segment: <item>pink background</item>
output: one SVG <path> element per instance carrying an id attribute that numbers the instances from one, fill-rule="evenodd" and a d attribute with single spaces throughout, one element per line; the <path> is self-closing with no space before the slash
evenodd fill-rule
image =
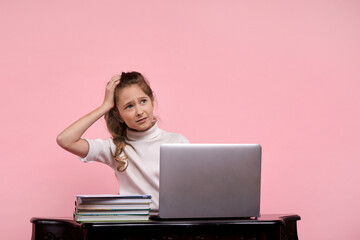
<path id="1" fill-rule="evenodd" d="M 356 0 L 304 1 L 150 1 L 27 1 L 0 1 L 0 19 L 1 139 L 2 159 L 0 163 L 1 211 L 0 230 L 3 239 L 29 239 L 31 235 L 30 217 L 71 217 L 74 206 L 74 194 L 117 193 L 117 184 L 112 170 L 105 165 L 81 163 L 76 157 L 60 149 L 55 142 L 56 135 L 70 123 L 95 108 L 102 102 L 105 84 L 114 73 L 133 70 L 141 71 L 148 77 L 156 94 L 158 103 L 156 113 L 161 118 L 160 125 L 164 130 L 183 133 L 191 142 L 210 143 L 260 143 L 263 147 L 262 188 L 261 213 L 297 213 L 303 218 L 298 223 L 299 239 L 360 239 L 358 216 L 360 212 L 359 136 L 360 34 L 360 2 Z M 86 137 L 109 137 L 102 119 L 86 133 Z"/>

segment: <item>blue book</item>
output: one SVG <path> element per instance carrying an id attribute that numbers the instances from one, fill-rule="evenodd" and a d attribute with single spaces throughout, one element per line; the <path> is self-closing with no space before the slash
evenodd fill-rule
<path id="1" fill-rule="evenodd" d="M 152 196 L 150 195 L 119 195 L 107 194 L 103 194 L 101 195 L 76 195 L 76 201 L 77 205 L 82 204 L 148 204 L 152 202 Z"/>

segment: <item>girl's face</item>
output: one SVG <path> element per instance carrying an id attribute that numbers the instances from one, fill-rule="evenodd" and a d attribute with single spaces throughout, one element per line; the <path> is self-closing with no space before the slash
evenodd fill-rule
<path id="1" fill-rule="evenodd" d="M 121 119 L 124 121 L 129 128 L 138 131 L 146 131 L 154 125 L 153 118 L 154 120 L 153 113 L 154 109 L 153 102 L 144 92 L 137 84 L 133 84 L 118 91 L 118 97 L 117 108 L 120 114 Z"/>

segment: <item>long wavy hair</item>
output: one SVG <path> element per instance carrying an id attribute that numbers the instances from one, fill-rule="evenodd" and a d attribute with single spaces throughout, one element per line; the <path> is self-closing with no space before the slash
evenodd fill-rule
<path id="1" fill-rule="evenodd" d="M 122 121 L 117 107 L 117 103 L 119 98 L 119 91 L 124 88 L 128 87 L 132 85 L 137 84 L 152 101 L 154 101 L 154 95 L 152 90 L 148 82 L 141 73 L 137 72 L 122 72 L 120 82 L 117 86 L 114 93 L 114 107 L 110 111 L 105 114 L 105 119 L 108 130 L 112 136 L 114 143 L 116 147 L 115 153 L 113 157 L 119 164 L 117 168 L 118 171 L 122 172 L 126 170 L 129 164 L 126 155 L 120 156 L 123 152 L 126 145 L 130 145 L 127 141 L 127 137 L 126 132 L 128 127 L 124 121 Z"/>

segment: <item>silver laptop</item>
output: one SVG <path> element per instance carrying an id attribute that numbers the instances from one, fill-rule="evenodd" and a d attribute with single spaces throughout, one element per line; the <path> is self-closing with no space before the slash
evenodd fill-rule
<path id="1" fill-rule="evenodd" d="M 260 212 L 261 156 L 261 146 L 258 144 L 163 144 L 160 149 L 160 187 L 159 210 L 159 217 L 164 219 L 183 218 L 229 218 L 252 217 L 259 216 Z"/>

